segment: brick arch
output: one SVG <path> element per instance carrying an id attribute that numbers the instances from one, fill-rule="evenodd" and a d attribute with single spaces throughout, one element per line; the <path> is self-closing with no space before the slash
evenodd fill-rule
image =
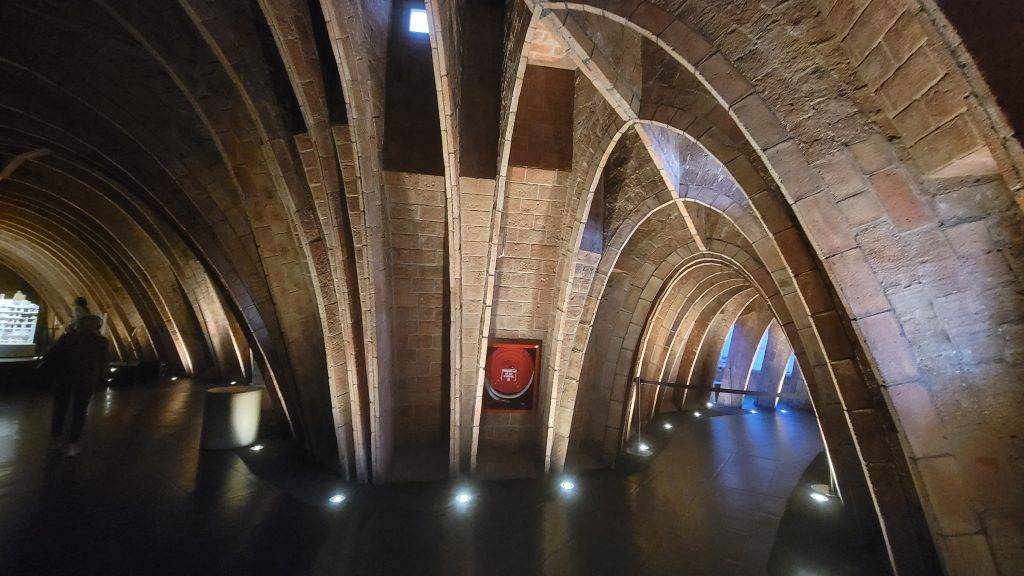
<path id="1" fill-rule="evenodd" d="M 359 351 L 357 344 L 363 329 L 356 316 L 360 313 L 372 318 L 377 312 L 374 296 L 379 288 L 367 282 L 365 269 L 379 267 L 369 250 L 355 247 L 343 224 L 350 220 L 355 235 L 368 228 L 365 210 L 347 210 L 345 197 L 358 198 L 363 206 L 376 206 L 371 178 L 362 186 L 350 176 L 346 182 L 342 165 L 354 159 L 344 157 L 339 149 L 354 144 L 350 134 L 338 127 L 326 102 L 337 95 L 328 93 L 322 71 L 336 61 L 335 53 L 322 54 L 313 43 L 291 42 L 292 37 L 313 38 L 313 19 L 322 16 L 312 13 L 312 5 L 298 2 L 260 3 L 261 16 L 265 18 L 286 69 L 302 121 L 297 134 L 285 124 L 285 110 L 258 105 L 260 96 L 270 82 L 269 73 L 229 74 L 230 81 L 253 120 L 254 129 L 260 139 L 271 143 L 268 161 L 273 172 L 282 174 L 284 181 L 276 186 L 276 195 L 287 210 L 289 222 L 297 234 L 313 286 L 326 363 L 328 394 L 316 400 L 330 404 L 336 451 L 342 470 L 365 481 L 371 478 L 371 459 L 367 439 L 385 423 L 372 417 L 367 431 L 363 416 L 377 396 L 378 370 L 370 370 L 369 377 L 357 368 L 363 361 L 378 365 L 373 323 L 369 323 L 370 345 Z M 220 65 L 230 70 L 234 59 L 251 59 L 259 44 L 254 31 L 231 35 L 233 43 L 222 43 L 224 6 L 191 5 L 188 16 L 204 43 L 211 47 Z M 377 461 L 373 472 L 382 475 L 385 465 Z M 351 109 L 346 95 L 352 88 L 346 84 L 341 95 Z"/>
<path id="2" fill-rule="evenodd" d="M 839 394 L 831 393 L 829 411 L 859 412 L 858 418 L 851 418 L 848 425 L 858 442 L 895 436 L 888 418 L 893 417 L 903 445 L 888 442 L 894 453 L 909 450 L 910 459 L 886 458 L 897 470 L 908 464 L 918 470 L 922 464 L 927 472 L 911 485 L 908 474 L 901 474 L 902 489 L 895 487 L 889 469 L 866 466 L 870 482 L 903 493 L 904 500 L 895 505 L 902 511 L 890 513 L 880 510 L 889 546 L 906 546 L 907 558 L 894 558 L 894 563 L 931 562 L 927 537 L 923 538 L 920 519 L 908 524 L 902 508 L 915 509 L 918 498 L 922 498 L 938 544 L 979 554 L 978 562 L 988 567 L 993 563 L 987 547 L 971 548 L 980 540 L 976 533 L 964 534 L 947 531 L 954 518 L 977 519 L 977 512 L 965 508 L 967 499 L 954 496 L 952 508 L 935 509 L 929 498 L 947 499 L 948 490 L 962 491 L 963 487 L 948 488 L 940 477 L 956 466 L 970 466 L 966 455 L 921 463 L 936 446 L 921 436 L 923 428 L 937 419 L 921 380 L 949 378 L 940 371 L 927 375 L 916 368 L 914 356 L 928 353 L 924 347 L 931 336 L 917 327 L 906 324 L 897 317 L 907 318 L 909 301 L 896 302 L 893 309 L 881 301 L 895 292 L 891 284 L 886 286 L 870 273 L 881 262 L 864 259 L 864 248 L 850 247 L 847 219 L 860 218 L 860 214 L 847 215 L 835 209 L 835 203 L 819 190 L 843 200 L 843 193 L 855 192 L 861 177 L 868 191 L 858 198 L 878 202 L 878 197 L 888 204 L 868 219 L 901 234 L 931 225 L 929 209 L 923 206 L 917 189 L 937 186 L 933 183 L 914 178 L 915 165 L 900 163 L 892 147 L 875 136 L 845 143 L 843 151 L 813 165 L 802 157 L 801 148 L 777 122 L 765 98 L 756 97 L 742 89 L 727 100 L 727 113 L 743 127 L 743 137 L 755 143 L 754 149 L 787 199 L 792 202 L 801 222 L 782 238 L 782 244 L 799 243 L 801 232 L 806 231 L 818 252 L 829 259 L 824 263 L 855 328 L 842 328 L 844 312 L 817 312 L 812 326 L 799 328 L 805 340 L 817 331 L 826 353 L 814 356 L 817 368 L 806 371 L 836 382 Z M 801 269 L 795 272 L 807 286 L 796 292 L 816 308 L 829 298 L 826 279 L 805 261 L 794 260 L 791 253 L 784 252 L 786 265 Z M 997 181 L 985 185 L 998 190 L 991 194 L 997 215 L 989 219 L 988 230 L 1003 227 L 998 218 L 1019 222 L 1019 216 L 1000 202 L 1008 195 Z M 863 381 L 873 382 L 876 377 L 857 368 L 861 348 L 884 386 L 904 386 L 899 391 L 885 387 L 874 390 Z M 993 497 L 1001 518 L 1006 518 L 1008 501 Z M 957 259 L 943 239 L 936 239 L 943 251 L 940 257 Z M 992 262 L 1002 279 L 1011 276 L 1006 263 Z M 850 337 L 855 330 L 857 339 L 865 344 L 851 356 Z M 873 449 L 858 456 L 877 458 L 886 451 Z M 1010 259 L 1019 251 L 1015 240 L 1008 240 Z M 744 163 L 744 178 L 758 172 Z M 719 54 L 714 67 L 729 62 Z M 850 166 L 871 176 L 854 176 Z M 735 69 L 725 68 L 723 74 L 728 78 Z M 977 520 L 968 520 L 967 525 L 981 527 Z M 676 26 L 674 15 L 664 26 Z M 946 283 L 946 279 L 932 276 L 932 281 Z M 949 562 L 961 563 L 955 552 Z M 848 451 L 849 468 L 856 470 Z M 889 406 L 882 407 L 878 400 L 881 396 Z M 710 68 L 711 55 L 702 62 Z M 989 331 L 991 338 L 999 339 L 998 333 Z M 912 397 L 915 407 L 906 403 Z"/>
<path id="3" fill-rule="evenodd" d="M 577 332 L 569 364 L 574 369 L 568 373 L 560 391 L 559 424 L 554 431 L 554 455 L 566 454 L 570 439 L 570 424 L 574 431 L 581 426 L 574 421 L 574 403 L 579 394 L 577 387 L 581 379 L 580 373 L 584 368 L 585 356 L 593 354 L 587 341 L 593 337 L 591 330 L 595 324 L 600 305 L 609 298 L 605 293 L 605 287 L 621 258 L 628 255 L 625 250 L 636 243 L 630 241 L 641 226 L 657 213 L 674 215 L 676 211 L 664 209 L 674 207 L 677 201 L 668 201 L 636 218 L 630 216 L 625 219 L 626 225 L 621 226 L 611 238 L 601 259 L 596 267 L 594 280 L 583 315 L 579 321 L 582 330 Z M 722 254 L 715 254 L 699 251 L 691 242 L 677 247 L 663 238 L 658 239 L 662 252 L 666 250 L 681 262 L 691 257 L 700 259 L 715 258 L 721 261 L 730 261 L 736 270 L 743 270 L 745 266 Z M 672 267 L 658 257 L 650 261 L 647 279 L 640 279 L 644 286 L 634 286 L 633 292 L 653 289 L 657 292 L 662 284 L 671 283 Z M 641 312 L 645 317 L 651 307 L 651 302 L 647 301 L 648 308 L 643 311 L 634 310 L 630 325 L 635 326 L 636 332 L 629 342 L 632 351 L 640 339 L 640 329 L 644 327 L 643 318 L 635 315 Z M 620 377 L 616 378 L 615 387 L 624 386 L 629 379 L 627 372 L 633 368 L 628 359 L 619 358 L 617 370 Z M 617 432 L 604 439 L 605 452 L 616 450 L 621 440 Z M 614 412 L 608 415 L 607 424 L 602 421 L 602 427 L 617 429 L 623 412 Z M 745 271 L 743 276 L 735 280 L 746 287 L 755 282 L 753 274 Z M 552 465 L 559 469 L 565 460 L 554 458 Z M 716 244 L 717 248 L 722 249 L 725 244 Z"/>
<path id="4" fill-rule="evenodd" d="M 65 30 L 61 21 L 48 22 L 67 33 L 67 43 L 90 47 L 95 39 L 82 36 L 87 23 L 122 42 L 123 51 L 105 55 L 112 63 L 96 64 L 97 71 L 114 64 L 146 76 L 150 83 L 105 84 L 78 73 L 90 65 L 76 66 L 101 50 L 70 51 L 58 45 L 43 58 L 29 58 L 15 45 L 5 52 L 3 75 L 20 79 L 23 90 L 5 93 L 4 123 L 20 142 L 55 140 L 73 151 L 68 156 L 114 182 L 112 193 L 126 203 L 143 205 L 158 217 L 160 234 L 180 235 L 192 256 L 202 261 L 213 283 L 204 287 L 209 294 L 215 285 L 224 289 L 230 310 L 244 320 L 245 330 L 294 429 L 316 456 L 334 466 L 341 460 L 334 431 L 324 346 L 305 345 L 328 320 L 319 315 L 313 285 L 314 272 L 330 265 L 316 252 L 296 242 L 293 230 L 318 220 L 307 211 L 292 219 L 293 200 L 306 198 L 302 193 L 287 198 L 301 180 L 299 153 L 280 153 L 281 141 L 260 136 L 252 127 L 259 122 L 246 116 L 244 96 L 232 79 L 262 70 L 219 65 L 215 48 L 205 44 L 180 6 L 160 16 L 139 7 L 102 5 L 101 10 L 85 13 L 74 7 L 83 27 Z M 128 107 L 110 106 L 120 98 L 132 102 Z M 246 86 L 266 86 L 256 81 Z M 16 19 L 26 16 L 14 10 Z"/>
<path id="5" fill-rule="evenodd" d="M 110 265 L 100 255 L 103 248 L 76 240 L 62 227 L 67 224 L 51 217 L 42 225 L 36 214 L 31 213 L 32 209 L 12 203 L 8 199 L 5 203 L 5 217 L 0 226 L 6 234 L 9 252 L 25 251 L 32 255 L 29 261 L 53 263 L 61 276 L 72 280 L 67 285 L 76 287 L 87 297 L 102 310 L 109 311 L 109 327 L 115 342 L 114 346 L 118 355 L 132 358 L 134 354 L 128 355 L 128 335 L 132 326 L 145 326 L 149 332 L 150 346 L 144 349 L 144 359 L 153 359 L 157 349 L 152 337 L 153 325 L 132 299 L 132 295 Z M 44 273 L 44 269 L 37 269 L 36 273 Z"/>
<path id="6" fill-rule="evenodd" d="M 57 317 L 65 324 L 69 321 L 71 314 L 70 304 L 76 296 L 85 294 L 89 297 L 94 296 L 95 292 L 87 289 L 74 274 L 61 274 L 59 278 L 43 273 L 47 268 L 64 271 L 63 263 L 49 254 L 40 251 L 34 246 L 28 245 L 19 237 L 4 230 L 3 235 L 3 257 L 5 262 L 20 275 L 39 289 L 52 304 L 51 308 Z M 113 352 L 119 356 L 123 342 L 117 338 Z M 97 297 L 94 301 L 101 301 Z"/>
<path id="7" fill-rule="evenodd" d="M 732 318 L 723 319 L 727 326 L 726 331 L 731 330 L 733 334 L 724 372 L 721 388 L 746 389 L 751 367 L 759 340 L 770 324 L 778 322 L 765 301 L 756 299 Z M 728 405 L 738 405 L 742 399 L 740 395 L 718 394 L 717 402 Z M 716 362 L 721 353 L 725 335 L 723 334 L 713 354 L 705 358 Z M 699 395 L 691 402 L 696 405 L 705 400 L 706 395 Z"/>
<path id="8" fill-rule="evenodd" d="M 193 361 L 189 373 L 236 378 L 244 375 L 247 368 L 247 345 L 243 355 L 232 327 L 234 320 L 226 314 L 210 280 L 195 261 L 191 252 L 172 231 L 168 230 L 142 207 L 122 199 L 112 189 L 112 182 L 64 156 L 66 149 L 49 140 L 46 145 L 54 150 L 40 159 L 21 165 L 8 182 L 9 195 L 19 193 L 29 201 L 57 207 L 72 221 L 83 221 L 88 231 L 82 236 L 87 238 L 100 231 L 112 235 L 116 252 L 128 252 L 127 256 L 118 255 L 131 271 L 134 263 L 139 269 L 138 275 L 156 296 L 164 323 L 171 327 L 170 333 L 185 339 Z M 16 144 L 11 151 L 21 150 Z"/>
<path id="9" fill-rule="evenodd" d="M 660 359 L 655 357 L 654 365 L 644 365 L 650 361 L 644 356 L 637 356 L 633 373 L 648 379 L 692 384 L 699 379 L 693 375 L 698 368 L 697 360 L 716 344 L 708 339 L 712 327 L 727 317 L 733 317 L 755 300 L 764 300 L 745 271 L 730 259 L 712 253 L 701 257 L 719 263 L 725 273 L 735 277 L 730 286 L 711 276 L 689 282 L 697 284 L 705 283 L 719 291 L 712 298 L 710 293 L 705 293 L 702 300 L 692 291 L 687 294 L 685 285 L 680 287 L 671 282 L 664 287 L 656 309 L 667 303 L 667 313 L 660 322 L 671 326 L 663 331 L 661 346 L 663 352 Z M 681 407 L 687 395 L 668 394 L 663 388 L 646 389 L 648 401 L 641 411 L 646 420 L 650 418 L 660 404 L 665 404 L 670 400 Z M 659 319 L 652 314 L 645 329 L 645 335 L 659 329 Z M 625 427 L 623 442 L 630 430 Z"/>
<path id="10" fill-rule="evenodd" d="M 39 221 L 38 225 L 68 238 L 75 243 L 90 244 L 97 259 L 114 270 L 146 319 L 145 325 L 150 334 L 157 337 L 154 344 L 164 351 L 161 355 L 169 361 L 173 370 L 190 375 L 209 373 L 215 362 L 220 364 L 225 376 L 238 375 L 238 370 L 224 366 L 225 358 L 215 356 L 215 349 L 203 335 L 211 327 L 195 316 L 194 301 L 188 297 L 189 283 L 137 223 L 125 217 L 115 205 L 104 202 L 80 187 L 80 183 L 71 178 L 55 181 L 52 188 L 42 188 L 32 183 L 22 182 L 20 173 L 9 180 L 3 195 L 6 201 L 32 210 L 34 219 Z M 37 165 L 21 167 L 21 174 L 30 175 Z M 52 193 L 51 189 L 61 189 L 60 195 Z"/>

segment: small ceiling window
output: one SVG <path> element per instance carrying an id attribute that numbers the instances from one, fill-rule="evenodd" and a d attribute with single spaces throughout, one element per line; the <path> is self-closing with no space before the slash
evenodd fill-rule
<path id="1" fill-rule="evenodd" d="M 414 9 L 409 10 L 409 31 L 415 33 L 420 33 L 425 34 L 429 33 L 428 19 L 425 9 Z"/>

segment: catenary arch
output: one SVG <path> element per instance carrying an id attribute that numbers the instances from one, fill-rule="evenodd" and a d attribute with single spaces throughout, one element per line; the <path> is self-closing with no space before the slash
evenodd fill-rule
<path id="1" fill-rule="evenodd" d="M 867 346 L 854 348 L 852 353 L 856 359 L 863 351 L 868 351 L 865 355 L 872 367 L 887 385 L 901 385 L 913 378 L 926 378 L 925 374 L 917 371 L 913 364 L 913 354 L 920 353 L 922 342 L 929 335 L 904 328 L 902 333 L 917 336 L 909 341 L 903 339 L 903 334 L 898 334 L 900 325 L 896 314 L 898 310 L 886 312 L 886 306 L 878 296 L 883 293 L 893 291 L 888 286 L 883 290 L 877 277 L 854 274 L 854 271 L 870 274 L 869 269 L 865 269 L 865 264 L 875 263 L 863 261 L 864 248 L 849 248 L 844 244 L 851 238 L 841 225 L 847 223 L 847 217 L 835 211 L 835 206 L 823 205 L 824 197 L 818 197 L 817 188 L 809 191 L 807 177 L 811 173 L 810 186 L 818 187 L 822 185 L 815 172 L 819 167 L 809 168 L 808 163 L 800 164 L 799 147 L 779 124 L 772 116 L 764 98 L 754 98 L 744 104 L 738 99 L 752 97 L 747 91 L 734 92 L 725 100 L 734 102 L 727 114 L 721 116 L 744 119 L 742 135 L 752 138 L 781 138 L 776 144 L 765 147 L 757 146 L 757 155 L 769 159 L 769 165 L 785 163 L 785 169 L 770 169 L 762 171 L 783 182 L 782 188 L 790 198 L 801 205 L 794 206 L 802 222 L 807 222 L 811 240 L 818 252 L 829 259 L 828 264 L 835 264 L 835 268 L 829 267 L 828 271 L 833 278 L 840 281 L 836 288 L 858 330 L 857 335 Z M 835 345 L 839 342 L 839 347 L 833 350 L 826 369 L 834 373 L 840 386 L 840 397 L 844 403 L 843 409 L 847 412 L 857 411 L 862 418 L 852 419 L 851 424 L 853 428 L 863 425 L 874 428 L 873 432 L 868 429 L 860 430 L 858 436 L 864 440 L 889 436 L 893 436 L 884 417 L 880 418 L 878 414 L 868 415 L 868 411 L 874 408 L 850 409 L 853 404 L 862 404 L 864 400 L 871 397 L 853 388 L 849 388 L 847 383 L 860 379 L 854 375 L 857 371 L 849 360 L 851 350 L 844 338 L 834 338 L 838 333 L 841 337 L 844 330 L 837 330 L 837 318 L 825 316 L 821 319 L 830 324 L 825 331 L 828 336 L 823 343 Z M 925 439 L 912 437 L 924 422 L 917 422 L 913 419 L 920 416 L 931 418 L 928 414 L 906 413 L 906 418 L 896 420 L 905 443 L 915 449 L 925 446 Z M 877 174 L 873 174 L 871 186 L 877 193 L 879 187 L 893 182 L 891 175 L 901 187 L 908 176 L 915 171 L 912 165 L 897 165 L 893 168 L 888 168 Z M 860 142 L 852 141 L 851 145 L 860 147 L 864 151 L 873 146 L 881 157 L 878 165 L 885 166 L 892 162 L 896 155 L 886 150 L 886 145 L 880 145 L 878 140 L 869 138 Z M 894 517 L 891 534 L 887 530 L 887 538 L 908 541 L 913 539 L 912 530 L 904 530 L 905 524 L 901 527 L 898 517 Z M 893 215 L 890 209 L 890 214 L 881 214 L 886 218 L 881 225 L 894 225 L 900 229 L 905 229 L 906 222 Z M 809 300 L 826 300 L 830 294 L 826 290 L 813 290 Z M 993 225 L 1003 225 L 998 222 L 1000 218 L 1012 221 L 1019 218 L 1010 213 L 992 218 Z M 724 56 L 715 53 L 713 66 L 723 65 Z M 892 486 L 892 479 L 879 476 L 875 481 Z M 917 180 L 910 184 L 912 193 L 912 186 L 929 186 L 928 182 Z M 874 458 L 883 454 L 873 447 L 868 457 Z M 733 80 L 729 75 L 718 75 L 718 81 Z M 645 35 L 657 41 L 657 35 L 648 31 Z M 935 486 L 941 484 L 941 479 L 936 477 L 931 480 Z M 892 460 L 897 468 L 902 466 L 903 460 Z M 897 410 L 895 398 L 886 397 Z M 948 244 L 939 243 L 948 252 L 952 252 Z M 650 15 L 651 11 L 638 10 L 638 14 Z M 871 164 L 864 157 L 862 167 Z M 927 231 L 918 236 L 925 237 L 933 232 Z M 764 121 L 766 117 L 774 123 L 767 125 Z M 912 459 L 908 462 L 913 466 L 919 463 Z M 671 16 L 668 21 L 662 20 L 667 26 L 672 22 Z M 820 365 L 813 371 L 819 371 L 826 366 Z M 832 193 L 835 189 L 835 182 L 829 182 L 829 186 L 833 186 Z M 909 393 L 909 388 L 921 385 L 916 383 L 906 388 Z M 908 344 L 918 346 L 918 350 L 910 348 Z M 959 541 L 953 538 L 950 545 L 954 545 Z M 888 394 L 889 389 L 883 388 L 883 395 Z M 983 318 L 979 318 L 979 322 L 989 322 Z M 929 462 L 928 469 L 933 469 L 932 462 Z M 709 49 L 702 58 L 712 53 Z M 903 507 L 905 502 L 899 502 L 898 507 Z M 648 18 L 643 24 L 652 24 Z M 941 374 L 933 374 L 932 377 L 942 377 Z M 869 373 L 868 379 L 873 379 L 874 375 Z M 842 247 L 842 251 L 835 251 L 838 246 Z M 880 170 L 880 168 L 866 168 L 862 169 Z M 838 231 L 838 234 L 832 236 L 828 234 Z M 745 168 L 751 162 L 743 162 Z M 910 475 L 903 475 L 902 478 L 908 479 Z M 870 309 L 878 306 L 878 311 Z M 752 174 L 745 173 L 744 178 Z M 839 228 L 833 227 L 838 222 Z M 643 26 L 630 24 L 639 28 Z M 1007 195 L 1005 189 L 1001 194 Z M 882 358 L 874 357 L 881 354 Z M 983 366 L 976 369 L 984 370 Z M 795 164 L 791 160 L 798 160 Z M 552 5 L 557 8 L 561 5 Z M 850 331 L 848 326 L 846 332 Z"/>
<path id="2" fill-rule="evenodd" d="M 807 374 L 814 374 L 831 383 L 831 390 L 814 386 L 816 390 L 830 395 L 826 402 L 819 402 L 819 418 L 831 420 L 834 424 L 824 426 L 826 441 L 837 436 L 843 437 L 843 448 L 837 468 L 848 470 L 855 476 L 861 468 L 861 455 L 866 454 L 872 458 L 881 457 L 899 468 L 906 462 L 900 456 L 894 457 L 884 449 L 858 453 L 852 449 L 852 437 L 863 439 L 887 435 L 884 415 L 853 419 L 846 423 L 842 412 L 850 413 L 853 402 L 871 397 L 866 392 L 866 379 L 855 361 L 858 353 L 851 344 L 841 316 L 830 303 L 828 285 L 820 276 L 801 226 L 794 226 L 796 219 L 787 204 L 816 195 L 818 190 L 809 190 L 803 173 L 789 165 L 783 170 L 774 170 L 764 160 L 791 161 L 796 147 L 784 129 L 758 131 L 759 136 L 780 139 L 772 144 L 774 154 L 764 154 L 761 147 L 752 147 L 747 140 L 757 143 L 748 131 L 738 128 L 731 109 L 727 113 L 716 115 L 731 128 L 710 134 L 717 140 L 707 148 L 718 151 L 731 148 L 722 146 L 721 137 L 739 134 L 742 138 L 739 143 L 755 153 L 744 155 L 734 155 L 728 165 L 748 194 L 755 189 L 755 213 L 773 234 L 768 242 L 784 245 L 782 262 L 792 276 L 805 276 L 803 285 L 792 283 L 796 289 L 790 292 L 794 299 L 826 307 L 812 316 L 812 325 L 798 330 L 803 340 L 821 352 L 810 365 L 815 368 Z M 900 545 L 908 563 L 913 564 L 927 557 L 914 542 L 923 542 L 918 527 L 905 521 L 906 501 L 916 501 L 915 489 L 906 483 L 901 487 L 893 486 L 891 478 L 880 476 L 868 481 L 887 483 L 893 490 L 904 493 L 892 511 L 880 510 L 884 532 L 893 551 L 892 540 L 899 539 L 904 543 Z M 608 82 L 606 74 L 591 69 L 588 74 L 609 92 L 621 83 Z M 573 44 L 571 32 L 567 32 L 558 17 L 551 15 L 545 20 L 554 28 L 560 27 L 569 44 Z M 821 252 L 824 245 L 820 223 L 817 228 L 809 231 L 817 249 Z M 816 208 L 820 216 L 821 207 L 811 202 L 795 207 L 802 217 Z M 736 94 L 736 86 L 725 86 L 732 89 L 731 102 L 749 94 L 749 87 Z M 581 57 L 580 64 L 585 71 L 588 64 L 593 64 L 596 58 L 585 61 Z M 729 104 L 730 100 L 718 98 L 718 104 Z M 876 471 L 868 467 L 869 476 Z M 875 407 L 859 409 L 875 411 Z M 902 560 L 894 557 L 897 566 Z M 764 128 L 763 120 L 757 127 Z M 577 24 L 575 30 L 584 28 Z"/>

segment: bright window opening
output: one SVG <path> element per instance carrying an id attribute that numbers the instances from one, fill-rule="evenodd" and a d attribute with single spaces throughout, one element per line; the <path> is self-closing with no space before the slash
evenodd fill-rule
<path id="1" fill-rule="evenodd" d="M 766 330 L 759 343 L 755 353 L 752 369 L 754 371 L 761 371 L 763 366 L 768 340 L 770 330 Z"/>
<path id="2" fill-rule="evenodd" d="M 735 327 L 735 323 L 730 329 L 724 341 L 720 356 L 718 363 L 718 367 L 724 367 L 727 362 L 729 353 L 731 346 L 731 342 Z"/>
<path id="3" fill-rule="evenodd" d="M 726 365 L 727 367 L 729 353 L 731 346 L 731 342 L 735 327 L 735 323 L 729 330 L 724 341 L 716 369 L 713 385 L 720 385 L 725 375 Z"/>
<path id="4" fill-rule="evenodd" d="M 425 9 L 411 9 L 409 12 L 409 32 L 428 34 L 429 30 L 427 14 Z"/>
<path id="5" fill-rule="evenodd" d="M 4 294 L 0 294 L 0 344 L 23 345 L 31 345 L 34 341 L 35 331 L 40 307 L 26 299 L 25 295 L 18 290 L 10 299 Z"/>
<path id="6" fill-rule="evenodd" d="M 791 354 L 787 362 L 785 370 L 785 377 L 788 378 L 792 376 L 794 371 L 795 365 L 795 354 Z"/>

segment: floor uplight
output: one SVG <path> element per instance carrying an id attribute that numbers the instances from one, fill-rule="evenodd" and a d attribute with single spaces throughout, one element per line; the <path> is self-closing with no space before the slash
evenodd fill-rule
<path id="1" fill-rule="evenodd" d="M 567 492 L 571 491 L 575 489 L 575 485 L 572 481 L 564 480 L 559 485 L 562 490 Z"/>
<path id="2" fill-rule="evenodd" d="M 816 502 L 821 503 L 827 502 L 830 499 L 826 495 L 816 492 L 810 492 L 810 498 Z"/>
<path id="3" fill-rule="evenodd" d="M 780 409 L 779 411 L 784 414 L 788 414 L 789 412 L 788 410 L 784 409 Z"/>
<path id="4" fill-rule="evenodd" d="M 707 408 L 712 408 L 714 404 L 713 402 L 707 402 L 706 405 Z"/>
<path id="5" fill-rule="evenodd" d="M 748 413 L 753 414 L 758 414 L 758 410 L 754 409 L 752 409 L 748 411 L 750 412 Z"/>
<path id="6" fill-rule="evenodd" d="M 695 417 L 700 418 L 702 415 L 702 413 L 698 411 L 695 411 L 694 414 Z"/>
<path id="7" fill-rule="evenodd" d="M 113 367 L 108 370 L 112 373 L 113 373 L 117 371 L 117 368 Z"/>
<path id="8" fill-rule="evenodd" d="M 467 504 L 472 501 L 472 495 L 467 491 L 463 491 L 456 494 L 455 498 L 455 502 L 459 504 Z"/>
<path id="9" fill-rule="evenodd" d="M 339 504 L 345 501 L 345 496 L 341 494 L 334 494 L 327 500 L 332 504 Z"/>
<path id="10" fill-rule="evenodd" d="M 177 381 L 178 379 L 178 377 L 176 376 L 174 376 L 169 379 L 172 381 Z"/>
<path id="11" fill-rule="evenodd" d="M 262 444 L 256 444 L 252 446 L 251 445 L 250 450 L 256 452 L 260 451 L 264 448 Z"/>
<path id="12" fill-rule="evenodd" d="M 230 383 L 230 385 L 236 385 L 237 383 L 237 381 L 233 380 Z"/>
<path id="13" fill-rule="evenodd" d="M 649 453 L 651 449 L 649 445 L 645 443 L 641 442 L 638 446 L 639 451 L 642 453 Z"/>
<path id="14" fill-rule="evenodd" d="M 666 430 L 671 430 L 673 427 L 672 423 L 668 422 L 664 422 L 666 423 L 663 423 L 663 428 Z"/>

